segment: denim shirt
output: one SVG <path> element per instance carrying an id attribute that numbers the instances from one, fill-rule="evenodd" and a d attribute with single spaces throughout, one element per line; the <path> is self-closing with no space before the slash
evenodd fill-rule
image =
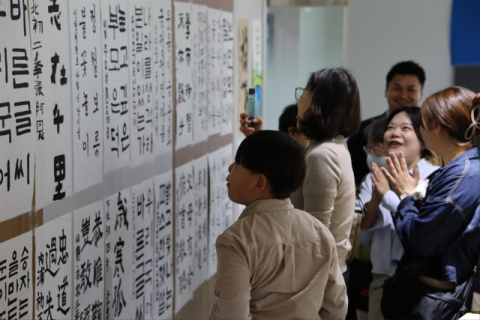
<path id="1" fill-rule="evenodd" d="M 409 256 L 401 272 L 409 275 L 420 276 L 425 276 L 444 281 L 449 281 L 460 284 L 469 279 L 472 275 L 480 253 L 480 167 L 479 152 L 477 148 L 473 148 L 451 162 L 446 166 L 441 168 L 431 177 L 424 201 L 420 206 L 416 205 L 412 197 L 405 198 L 399 205 L 397 210 L 396 229 L 402 243 Z"/>

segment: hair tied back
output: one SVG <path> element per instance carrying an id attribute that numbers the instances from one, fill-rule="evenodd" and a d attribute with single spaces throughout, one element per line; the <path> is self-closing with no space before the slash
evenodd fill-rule
<path id="1" fill-rule="evenodd" d="M 467 129 L 465 133 L 465 138 L 467 141 L 471 141 L 475 144 L 475 141 L 478 137 L 480 129 L 480 94 L 477 94 L 473 100 L 472 104 L 473 106 L 471 112 L 471 116 L 472 122 Z M 477 115 L 475 117 L 475 115 L 476 110 L 477 111 Z"/>

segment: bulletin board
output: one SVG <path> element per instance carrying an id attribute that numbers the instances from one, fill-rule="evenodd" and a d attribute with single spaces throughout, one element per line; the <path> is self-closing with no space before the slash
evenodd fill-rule
<path id="1" fill-rule="evenodd" d="M 215 238 L 234 222 L 233 205 L 228 198 L 225 181 L 234 151 L 233 135 L 238 107 L 234 97 L 234 40 L 236 36 L 233 0 L 68 0 L 17 0 L 0 2 L 0 29 L 9 31 L 0 33 L 0 197 L 0 320 L 16 313 L 18 319 L 44 318 L 79 319 L 88 315 L 93 319 L 180 319 L 207 318 L 213 303 L 214 276 L 216 271 Z"/>

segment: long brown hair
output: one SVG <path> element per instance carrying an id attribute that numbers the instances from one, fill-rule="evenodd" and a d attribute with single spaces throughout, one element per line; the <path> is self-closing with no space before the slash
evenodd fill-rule
<path id="1" fill-rule="evenodd" d="M 453 86 L 433 94 L 424 101 L 421 108 L 422 126 L 427 129 L 431 129 L 438 125 L 440 125 L 444 131 L 448 133 L 455 142 L 460 145 L 469 144 L 474 144 L 480 133 L 479 123 L 478 125 L 480 109 L 480 94 L 476 94 L 470 90 L 457 86 Z"/>

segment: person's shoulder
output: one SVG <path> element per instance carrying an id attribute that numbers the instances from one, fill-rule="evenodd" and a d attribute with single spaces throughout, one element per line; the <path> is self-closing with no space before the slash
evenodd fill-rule
<path id="1" fill-rule="evenodd" d="M 335 239 L 328 228 L 321 222 L 316 218 L 309 213 L 302 210 L 297 209 L 293 209 L 294 213 L 297 217 L 297 219 L 301 221 L 301 224 L 305 226 L 305 234 L 302 236 L 308 237 L 308 236 L 314 237 L 318 237 L 318 239 L 323 239 L 329 241 L 327 242 L 333 245 L 336 245 Z M 310 236 L 308 232 L 311 232 Z"/>
<path id="2" fill-rule="evenodd" d="M 323 143 L 318 143 L 312 148 L 307 151 L 306 160 L 307 163 L 325 163 L 325 161 L 334 162 L 336 163 L 339 162 L 339 158 L 338 151 L 336 147 L 333 143 L 329 142 L 321 142 Z"/>

